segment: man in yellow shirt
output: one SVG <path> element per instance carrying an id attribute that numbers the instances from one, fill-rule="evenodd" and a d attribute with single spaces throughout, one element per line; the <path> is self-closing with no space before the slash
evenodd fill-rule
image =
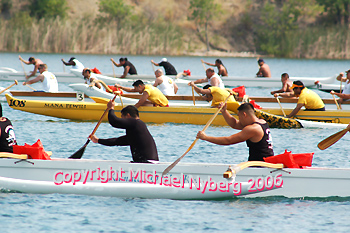
<path id="1" fill-rule="evenodd" d="M 306 111 L 325 111 L 325 107 L 324 103 L 318 94 L 313 91 L 312 91 L 305 87 L 303 83 L 300 81 L 294 81 L 293 84 L 292 88 L 294 93 L 277 93 L 274 95 L 275 97 L 280 96 L 294 96 L 299 97 L 298 100 L 296 108 L 286 117 L 290 118 L 296 115 L 303 106 L 305 107 Z"/>
<path id="2" fill-rule="evenodd" d="M 122 85 L 116 84 L 115 85 L 116 87 L 128 92 L 138 92 L 142 95 L 138 102 L 135 105 L 136 109 L 137 108 L 141 106 L 154 105 L 152 106 L 168 107 L 168 100 L 161 91 L 157 88 L 149 84 L 145 85 L 142 80 L 137 80 L 132 84 L 133 88 L 125 87 L 120 86 Z"/>
<path id="3" fill-rule="evenodd" d="M 230 94 L 227 90 L 216 86 L 207 85 L 203 87 L 203 89 L 198 87 L 193 83 L 195 82 L 191 82 L 187 85 L 194 87 L 195 91 L 198 93 L 205 95 L 206 98 L 205 98 L 208 102 L 212 101 L 212 107 L 216 107 L 217 106 L 221 103 L 225 101 L 226 99 Z M 236 101 L 233 96 L 230 96 L 227 102 L 236 102 Z"/>

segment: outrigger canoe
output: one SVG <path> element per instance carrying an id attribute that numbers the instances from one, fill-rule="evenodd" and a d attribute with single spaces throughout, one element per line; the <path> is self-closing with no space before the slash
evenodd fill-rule
<path id="1" fill-rule="evenodd" d="M 6 94 L 7 101 L 10 107 L 14 109 L 37 114 L 60 118 L 81 121 L 98 121 L 106 108 L 106 105 L 109 100 L 104 98 L 93 97 L 89 96 L 97 103 L 87 102 L 51 101 L 45 101 L 18 99 Z M 217 110 L 216 108 L 196 106 L 155 107 L 141 106 L 139 110 L 141 120 L 147 123 L 171 123 L 188 124 L 205 125 Z M 258 110 L 256 110 L 256 116 L 266 120 L 271 128 L 288 128 L 319 127 L 344 128 L 344 124 L 338 124 L 314 122 L 305 121 L 286 118 L 274 115 Z M 227 107 L 233 116 L 237 118 L 236 112 L 240 104 L 237 102 L 232 103 L 227 103 Z M 223 126 L 227 125 L 222 115 L 220 113 L 214 120 L 212 125 Z M 120 117 L 120 112 L 123 107 L 120 103 L 115 106 L 115 112 L 118 117 Z M 105 116 L 102 121 L 107 121 L 107 116 Z"/>
<path id="2" fill-rule="evenodd" d="M 243 85 L 246 87 L 270 87 L 276 88 L 281 87 L 281 82 L 280 77 L 265 78 L 251 77 L 233 77 L 223 77 L 223 80 L 226 86 L 239 86 Z M 313 88 L 317 88 L 315 82 L 319 81 L 324 84 L 331 84 L 335 82 L 336 76 L 332 76 L 328 77 L 290 77 L 291 81 L 299 80 L 303 82 L 306 87 Z M 21 81 L 25 81 L 25 77 L 24 72 L 17 71 L 11 68 L 1 67 L 0 70 L 0 81 L 12 81 L 16 80 Z M 58 82 L 75 83 L 81 82 L 82 78 L 76 75 L 72 72 L 53 72 L 57 78 Z M 148 81 L 153 82 L 155 78 L 154 75 L 129 75 L 124 79 L 131 81 L 140 79 L 144 81 Z M 204 78 L 204 76 L 186 76 L 185 79 L 191 81 L 199 79 Z M 104 77 L 108 77 L 113 78 L 113 74 L 103 74 Z M 105 82 L 110 85 L 116 83 L 110 83 Z M 169 76 L 175 79 L 175 76 Z M 81 76 L 81 70 L 79 75 Z"/>
<path id="3" fill-rule="evenodd" d="M 166 175 L 162 177 L 162 172 L 171 164 L 167 162 L 149 163 L 131 163 L 127 161 L 98 160 L 82 159 L 78 160 L 70 159 L 62 159 L 42 160 L 13 158 L 0 159 L 0 187 L 4 190 L 26 193 L 43 194 L 57 193 L 82 195 L 109 196 L 127 198 L 141 198 L 186 200 L 229 199 L 239 197 L 263 197 L 282 196 L 290 198 L 313 197 L 350 197 L 350 169 L 340 168 L 283 168 L 283 164 L 272 164 L 260 162 L 258 164 L 248 162 L 237 164 L 180 163 L 176 166 Z"/>
<path id="4" fill-rule="evenodd" d="M 86 84 L 80 83 L 75 84 L 70 84 L 69 87 L 78 92 L 82 92 L 89 96 L 93 96 L 110 99 L 113 98 L 113 94 L 107 92 L 102 90 L 95 87 L 90 87 Z M 250 100 L 253 100 L 264 109 L 265 108 L 280 108 L 276 99 L 272 97 L 249 97 Z M 176 95 L 174 96 L 166 96 L 171 103 L 181 103 L 184 105 L 193 105 L 193 96 Z M 296 98 L 279 98 L 280 102 L 284 108 L 292 108 L 296 106 L 298 99 Z M 338 109 L 333 98 L 331 99 L 322 99 L 326 106 L 326 109 Z M 196 95 L 194 98 L 195 100 L 195 104 L 203 106 L 208 104 L 200 96 Z M 125 93 L 121 95 L 126 98 L 133 99 L 138 99 L 142 96 L 139 94 L 135 94 Z M 350 110 L 350 100 L 342 104 L 343 110 Z M 236 100 L 242 101 L 241 97 Z"/>

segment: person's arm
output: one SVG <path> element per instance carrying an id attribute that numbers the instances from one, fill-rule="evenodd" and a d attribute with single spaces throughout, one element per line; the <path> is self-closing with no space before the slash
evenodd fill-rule
<path id="1" fill-rule="evenodd" d="M 275 92 L 274 97 L 282 96 L 280 97 L 295 97 L 294 92 L 288 92 L 284 93 L 276 93 Z"/>
<path id="2" fill-rule="evenodd" d="M 336 80 L 340 81 L 343 80 L 344 73 L 342 72 L 337 76 Z M 346 79 L 346 78 L 345 77 L 345 79 Z"/>
<path id="3" fill-rule="evenodd" d="M 156 87 L 162 83 L 164 81 L 162 79 L 158 78 L 157 77 L 153 85 L 155 87 Z"/>
<path id="4" fill-rule="evenodd" d="M 31 74 L 26 77 L 28 79 L 31 77 L 35 76 L 37 73 L 39 65 L 35 65 L 34 68 L 34 70 L 30 73 Z"/>
<path id="5" fill-rule="evenodd" d="M 25 61 L 19 54 L 19 60 L 25 64 L 28 65 L 32 64 L 28 62 L 30 61 Z"/>
<path id="6" fill-rule="evenodd" d="M 350 94 L 346 94 L 333 92 L 333 94 L 339 97 L 339 98 L 346 99 L 350 99 Z M 332 95 L 332 92 L 331 93 Z"/>
<path id="7" fill-rule="evenodd" d="M 126 135 L 117 138 L 101 139 L 99 138 L 94 135 L 93 134 L 90 138 L 92 142 L 102 144 L 100 145 L 111 146 L 126 146 L 130 145 L 130 144 L 127 139 Z"/>
<path id="8" fill-rule="evenodd" d="M 64 59 L 61 59 L 61 60 L 65 66 L 75 66 L 76 65 L 74 61 L 66 62 L 65 63 Z"/>
<path id="9" fill-rule="evenodd" d="M 152 59 L 151 62 L 151 63 L 155 65 L 155 66 L 159 66 L 159 63 L 155 63 Z"/>
<path id="10" fill-rule="evenodd" d="M 203 59 L 201 59 L 201 62 L 207 65 L 211 66 L 215 66 L 217 65 L 210 63 L 206 62 L 205 63 Z"/>
<path id="11" fill-rule="evenodd" d="M 98 79 L 94 78 L 91 78 L 92 82 L 91 80 L 91 85 L 93 83 L 97 88 L 101 89 L 102 88 L 101 84 L 100 84 Z"/>
<path id="12" fill-rule="evenodd" d="M 207 82 L 208 82 L 208 78 L 202 78 L 204 79 L 199 79 L 195 81 L 194 80 L 194 84 L 202 83 Z"/>
<path id="13" fill-rule="evenodd" d="M 224 104 L 223 108 L 222 106 L 221 112 L 227 124 L 231 127 L 235 129 L 242 130 L 243 128 L 242 124 L 234 117 L 227 111 L 227 104 Z M 223 103 L 220 103 L 218 107 L 219 109 L 223 104 Z"/>
<path id="14" fill-rule="evenodd" d="M 195 82 L 189 82 L 188 85 L 194 88 L 194 89 L 197 93 L 204 94 L 211 94 L 211 91 L 208 89 L 203 89 L 198 87 L 193 83 Z"/>
<path id="15" fill-rule="evenodd" d="M 39 81 L 43 82 L 44 78 L 44 75 L 40 74 L 40 75 L 33 79 L 22 83 L 24 84 L 22 85 L 30 84 L 28 85 L 35 83 L 39 82 Z"/>
<path id="16" fill-rule="evenodd" d="M 149 96 L 150 95 L 146 92 L 143 92 L 143 94 L 140 98 L 138 102 L 134 105 L 137 109 L 138 108 L 144 104 L 147 100 Z"/>
<path id="17" fill-rule="evenodd" d="M 119 67 L 123 66 L 122 65 L 115 62 L 113 58 L 110 59 L 115 66 Z"/>
<path id="18" fill-rule="evenodd" d="M 116 87 L 128 92 L 137 92 L 134 88 L 126 87 L 124 87 L 118 84 L 115 84 L 115 88 Z"/>
<path id="19" fill-rule="evenodd" d="M 258 134 L 262 132 L 257 132 L 256 128 L 253 126 L 245 126 L 247 127 L 243 128 L 241 132 L 234 134 L 230 136 L 218 137 L 209 136 L 204 133 L 204 131 L 199 131 L 197 135 L 197 138 L 213 143 L 219 145 L 229 145 L 236 144 L 242 142 L 243 142 L 254 137 L 261 136 Z"/>
<path id="20" fill-rule="evenodd" d="M 130 69 L 130 66 L 126 66 L 124 70 L 124 72 L 122 76 L 119 78 L 125 78 L 127 75 Z"/>
<path id="21" fill-rule="evenodd" d="M 299 105 L 298 103 L 295 109 L 293 109 L 293 110 L 290 114 L 285 117 L 290 118 L 296 115 L 304 105 L 304 104 L 299 103 Z"/>
<path id="22" fill-rule="evenodd" d="M 283 93 L 287 91 L 288 87 L 288 83 L 286 82 L 282 84 L 282 88 L 280 90 L 274 91 L 271 92 L 271 95 L 273 95 L 277 93 Z"/>

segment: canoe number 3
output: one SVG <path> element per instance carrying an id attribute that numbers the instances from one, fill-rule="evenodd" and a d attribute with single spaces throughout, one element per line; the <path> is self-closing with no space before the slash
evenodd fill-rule
<path id="1" fill-rule="evenodd" d="M 10 100 L 9 106 L 20 107 L 24 107 L 26 102 L 25 100 Z"/>

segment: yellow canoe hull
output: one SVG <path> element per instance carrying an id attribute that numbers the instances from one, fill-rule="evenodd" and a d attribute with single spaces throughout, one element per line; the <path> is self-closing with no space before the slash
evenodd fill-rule
<path id="1" fill-rule="evenodd" d="M 6 94 L 7 101 L 10 107 L 14 109 L 37 114 L 60 118 L 81 121 L 98 121 L 101 117 L 106 108 L 106 102 L 109 100 L 99 100 L 96 98 L 97 103 L 89 102 L 50 101 L 28 100 L 18 99 L 14 98 L 10 95 Z M 205 125 L 217 110 L 217 108 L 193 107 L 151 107 L 143 106 L 139 108 L 140 119 L 147 123 L 169 123 Z M 295 120 L 273 115 L 256 110 L 257 117 L 264 119 L 269 123 L 270 127 L 277 128 L 302 128 L 301 124 Z M 220 112 L 211 125 L 222 126 L 228 126 Z M 236 113 L 240 103 L 236 102 L 234 103 L 228 103 L 227 107 L 232 115 L 237 118 Z M 115 105 L 115 114 L 120 118 L 121 105 Z M 108 121 L 107 116 L 102 121 Z"/>

